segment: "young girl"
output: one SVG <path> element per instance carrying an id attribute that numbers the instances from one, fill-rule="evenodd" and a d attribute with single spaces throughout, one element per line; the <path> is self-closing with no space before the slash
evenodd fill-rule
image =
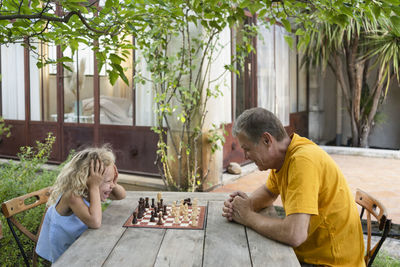
<path id="1" fill-rule="evenodd" d="M 116 199 L 125 199 L 126 193 L 123 187 L 117 184 L 118 172 L 114 163 L 116 158 L 110 149 L 104 147 L 102 148 L 89 148 L 79 152 L 64 167 L 61 171 L 53 187 L 47 206 L 49 207 L 45 216 L 36 249 L 37 254 L 51 262 L 55 262 L 62 253 L 88 228 L 100 228 L 102 219 L 101 201 L 105 201 L 107 198 Z"/>

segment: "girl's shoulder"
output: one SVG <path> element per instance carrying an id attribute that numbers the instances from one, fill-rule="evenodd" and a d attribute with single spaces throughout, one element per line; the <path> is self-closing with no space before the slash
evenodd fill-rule
<path id="1" fill-rule="evenodd" d="M 72 192 L 73 191 L 68 191 L 65 196 L 70 206 L 71 205 L 80 205 L 84 204 L 84 205 L 88 206 L 89 202 L 83 197 L 85 196 L 78 195 Z"/>

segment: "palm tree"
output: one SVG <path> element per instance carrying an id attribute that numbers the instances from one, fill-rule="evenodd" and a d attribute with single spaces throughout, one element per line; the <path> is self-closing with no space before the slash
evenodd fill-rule
<path id="1" fill-rule="evenodd" d="M 334 24 L 316 20 L 315 25 L 317 30 L 307 29 L 310 34 L 310 41 L 304 49 L 305 53 L 305 63 L 309 66 L 320 66 L 324 69 L 328 66 L 333 72 L 343 92 L 346 107 L 351 119 L 352 146 L 368 147 L 368 137 L 373 127 L 377 112 L 385 99 L 390 83 L 396 78 L 399 82 L 398 67 L 400 52 L 400 31 L 397 27 L 400 21 L 394 16 L 390 17 L 378 16 L 363 16 L 348 17 L 346 23 Z M 373 75 L 377 76 L 371 80 Z"/>

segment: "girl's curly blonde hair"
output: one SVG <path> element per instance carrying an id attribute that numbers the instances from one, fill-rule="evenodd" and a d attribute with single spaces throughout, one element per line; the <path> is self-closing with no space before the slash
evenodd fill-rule
<path id="1" fill-rule="evenodd" d="M 90 163 L 93 158 L 95 163 L 97 159 L 103 163 L 105 168 L 109 166 L 115 162 L 115 156 L 111 150 L 108 146 L 104 146 L 100 148 L 88 148 L 76 153 L 72 158 L 63 168 L 57 178 L 52 188 L 51 194 L 47 203 L 47 207 L 55 204 L 59 196 L 68 191 L 70 191 L 76 195 L 88 198 L 88 189 L 87 182 L 90 172 Z"/>

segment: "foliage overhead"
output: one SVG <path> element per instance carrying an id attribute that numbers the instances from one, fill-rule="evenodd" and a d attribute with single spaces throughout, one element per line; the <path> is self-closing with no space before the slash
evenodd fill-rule
<path id="1" fill-rule="evenodd" d="M 71 48 L 73 52 L 77 50 L 80 43 L 88 45 L 97 51 L 96 57 L 101 68 L 107 61 L 112 68 L 108 70 L 110 81 L 114 83 L 119 76 L 127 83 L 128 81 L 118 63 L 129 55 L 126 51 L 133 47 L 127 40 L 127 36 L 131 35 L 135 36 L 138 30 L 145 28 L 139 26 L 150 21 L 158 16 L 164 17 L 169 12 L 175 16 L 183 16 L 181 5 L 188 5 L 194 14 L 189 14 L 188 19 L 194 22 L 199 13 L 203 15 L 202 26 L 216 28 L 228 26 L 233 26 L 236 22 L 237 15 L 242 14 L 245 8 L 253 14 L 257 13 L 259 17 L 266 17 L 270 23 L 280 22 L 289 32 L 293 31 L 299 38 L 299 46 L 306 45 L 310 42 L 310 32 L 304 29 L 315 29 L 314 19 L 341 26 L 349 24 L 352 18 L 365 16 L 369 18 L 387 17 L 393 23 L 395 32 L 400 33 L 400 0 L 386 0 L 368 1 L 352 0 L 346 1 L 338 0 L 330 1 L 326 0 L 310 1 L 287 0 L 283 1 L 269 0 L 256 1 L 252 0 L 189 0 L 171 1 L 153 0 L 149 1 L 111 0 L 100 1 L 96 0 L 63 0 L 59 1 L 47 0 L 35 0 L 31 1 L 19 0 L 2 0 L 0 7 L 0 44 L 23 42 L 34 46 L 37 40 L 61 45 L 63 50 L 67 47 Z M 57 61 L 62 62 L 72 61 L 70 57 L 60 57 Z M 44 63 L 54 62 L 51 60 L 43 59 Z M 166 28 L 175 26 L 165 24 Z M 170 9 L 162 8 L 169 5 Z M 297 25 L 293 30 L 292 25 Z M 44 65 L 39 62 L 39 66 Z"/>

